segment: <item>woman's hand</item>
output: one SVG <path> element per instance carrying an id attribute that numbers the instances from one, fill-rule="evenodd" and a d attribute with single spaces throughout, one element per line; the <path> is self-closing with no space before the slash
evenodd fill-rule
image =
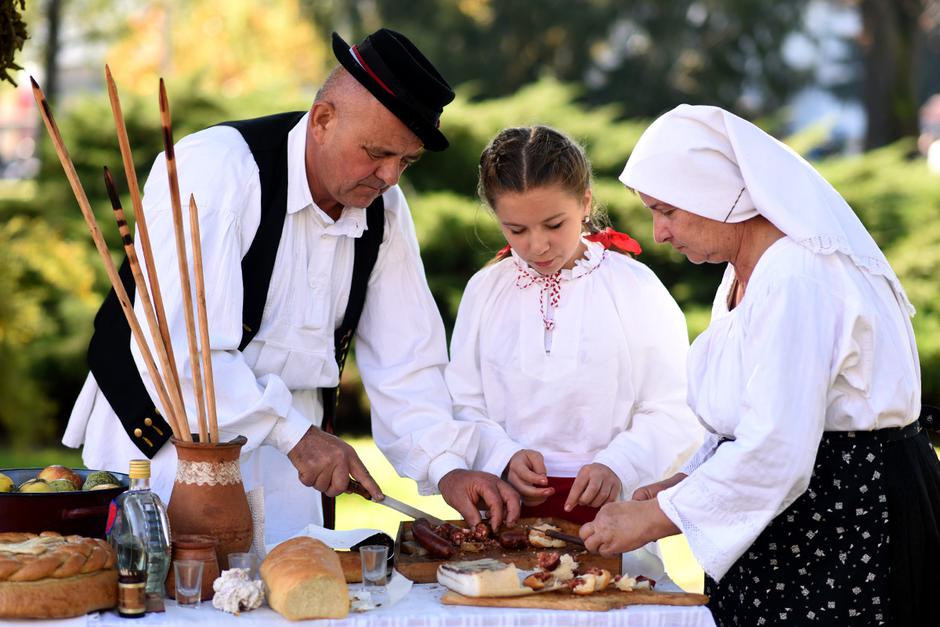
<path id="1" fill-rule="evenodd" d="M 524 449 L 516 452 L 511 458 L 506 468 L 505 475 L 507 481 L 521 494 L 524 504 L 528 506 L 537 506 L 546 501 L 548 497 L 554 494 L 554 488 L 546 487 L 548 483 L 546 470 L 542 454 L 534 450 Z"/>
<path id="2" fill-rule="evenodd" d="M 632 495 L 632 499 L 638 501 L 649 500 L 654 499 L 659 492 L 669 488 L 677 484 L 684 479 L 687 475 L 681 472 L 675 474 L 667 479 L 637 488 Z"/>
<path id="3" fill-rule="evenodd" d="M 594 463 L 583 466 L 580 470 L 571 488 L 564 507 L 566 511 L 570 512 L 578 505 L 593 507 L 600 507 L 606 503 L 616 501 L 621 491 L 621 482 L 619 478 L 608 466 L 598 463 Z"/>
<path id="4" fill-rule="evenodd" d="M 610 557 L 636 549 L 652 541 L 681 532 L 662 511 L 655 499 L 640 501 L 630 501 L 610 503 L 602 507 L 595 520 L 582 526 L 580 530 L 580 535 L 589 551 Z"/>

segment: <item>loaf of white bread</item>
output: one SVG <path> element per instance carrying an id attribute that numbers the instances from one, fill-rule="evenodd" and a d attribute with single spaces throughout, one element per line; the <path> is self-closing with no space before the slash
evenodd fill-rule
<path id="1" fill-rule="evenodd" d="M 267 589 L 267 597 L 269 606 L 289 620 L 297 620 L 321 618 L 342 618 L 347 616 L 349 611 L 348 590 L 340 561 L 336 553 L 324 543 L 309 537 L 298 537 L 281 543 L 270 552 L 261 565 L 260 572 Z"/>

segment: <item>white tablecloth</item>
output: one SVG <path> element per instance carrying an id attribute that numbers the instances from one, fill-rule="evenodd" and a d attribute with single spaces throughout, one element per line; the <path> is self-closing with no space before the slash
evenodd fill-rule
<path id="1" fill-rule="evenodd" d="M 445 589 L 435 584 L 416 585 L 405 598 L 393 606 L 354 614 L 343 620 L 304 621 L 318 626 L 393 627 L 459 627 L 584 625 L 597 626 L 619 625 L 642 627 L 714 627 L 714 622 L 709 611 L 704 607 L 637 606 L 604 612 L 485 608 L 442 605 L 439 600 Z M 90 627 L 134 627 L 146 625 L 158 625 L 162 627 L 191 627 L 197 623 L 227 627 L 254 627 L 262 625 L 280 625 L 285 627 L 294 624 L 266 607 L 235 616 L 215 610 L 207 601 L 195 609 L 181 608 L 168 599 L 166 612 L 162 614 L 149 614 L 142 619 L 129 620 L 120 618 L 114 611 L 88 615 L 85 623 Z M 66 622 L 53 623 L 58 627 Z"/>

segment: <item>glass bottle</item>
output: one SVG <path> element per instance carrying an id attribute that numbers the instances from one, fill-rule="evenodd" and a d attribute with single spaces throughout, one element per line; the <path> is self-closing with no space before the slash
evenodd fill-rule
<path id="1" fill-rule="evenodd" d="M 128 564 L 143 559 L 146 564 L 146 592 L 148 597 L 155 595 L 162 598 L 164 593 L 164 586 L 171 560 L 171 549 L 170 532 L 166 509 L 161 499 L 150 490 L 150 460 L 131 460 L 130 465 L 130 490 L 121 494 L 116 501 L 117 511 L 114 522 L 108 534 L 110 542 L 118 554 L 119 572 L 122 550 Z M 140 551 L 133 550 L 135 542 L 130 539 L 135 538 Z"/>

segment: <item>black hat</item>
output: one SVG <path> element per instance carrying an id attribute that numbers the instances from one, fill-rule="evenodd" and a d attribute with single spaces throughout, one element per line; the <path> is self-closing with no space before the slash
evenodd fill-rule
<path id="1" fill-rule="evenodd" d="M 451 87 L 430 62 L 407 37 L 394 31 L 383 28 L 366 37 L 361 44 L 350 46 L 336 33 L 332 33 L 332 45 L 334 53 L 340 63 L 387 108 L 421 139 L 426 149 L 433 151 L 442 151 L 450 145 L 439 129 L 441 113 L 444 107 L 456 97 Z"/>

